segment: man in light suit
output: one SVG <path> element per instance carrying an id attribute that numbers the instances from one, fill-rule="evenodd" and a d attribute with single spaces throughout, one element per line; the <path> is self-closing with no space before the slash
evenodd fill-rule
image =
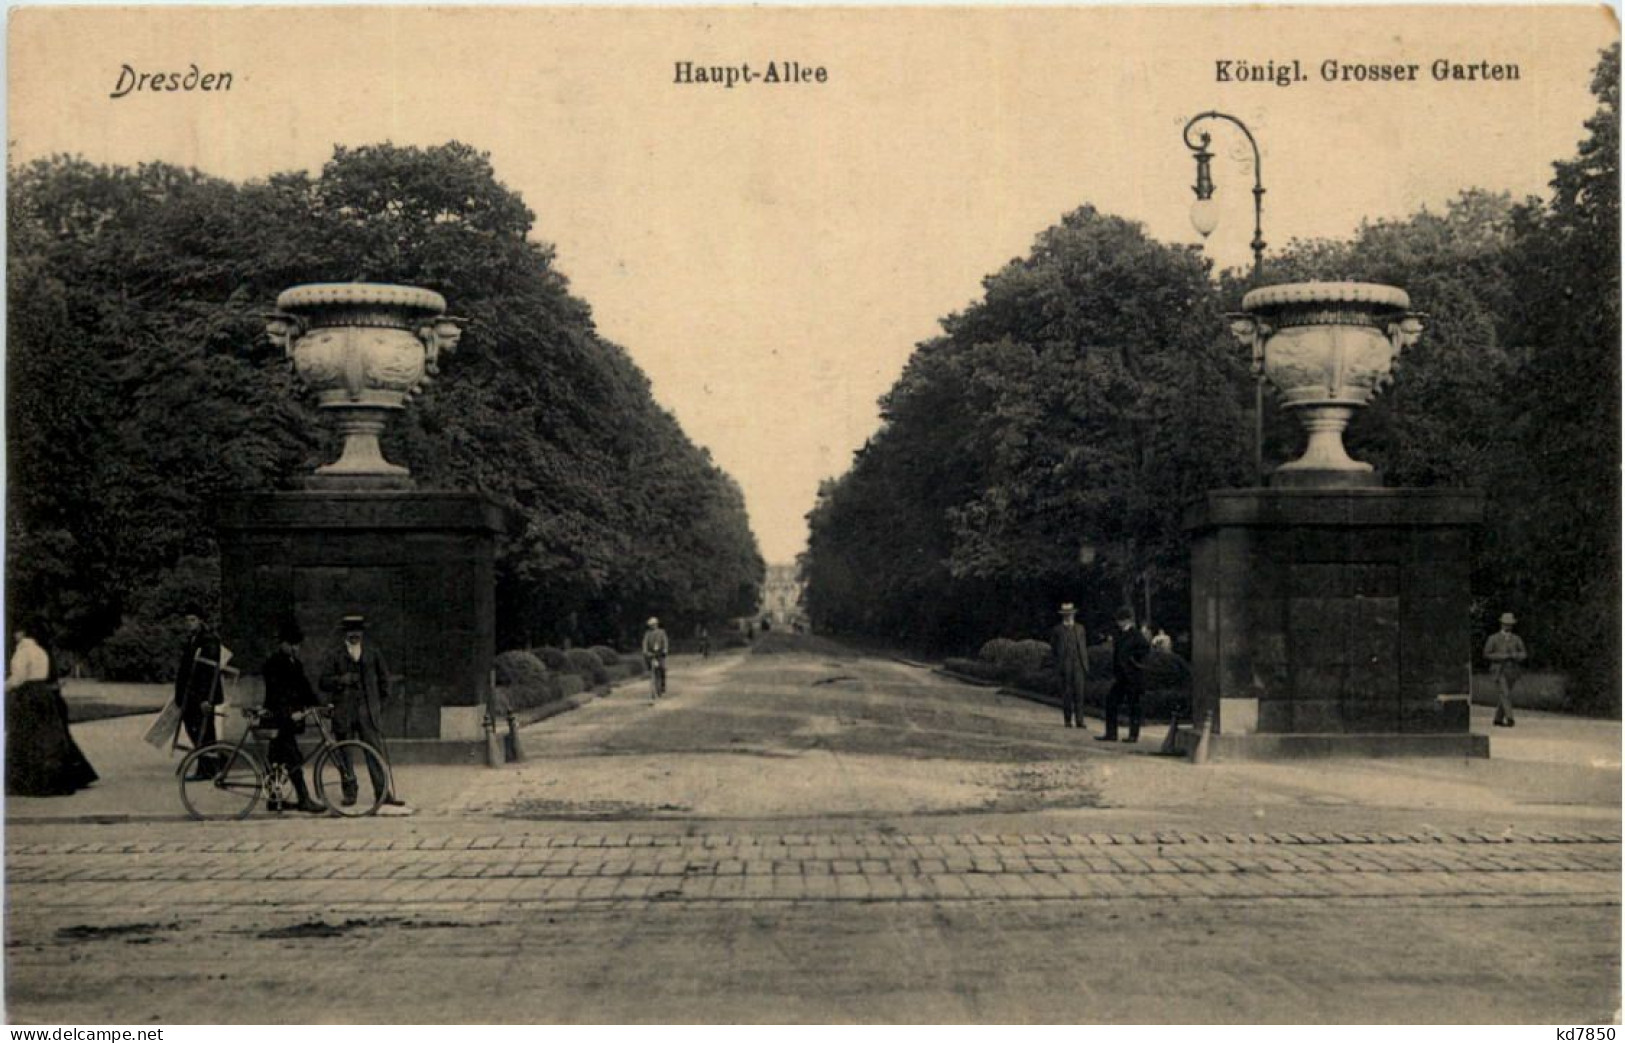
<path id="1" fill-rule="evenodd" d="M 1484 658 L 1489 661 L 1496 680 L 1498 699 L 1494 725 L 1510 727 L 1515 725 L 1512 696 L 1527 656 L 1526 648 L 1520 637 L 1512 632 L 1517 618 L 1508 611 L 1500 616 L 1500 630 L 1489 637 L 1484 648 Z"/>
<path id="2" fill-rule="evenodd" d="M 646 665 L 654 677 L 654 684 L 651 690 L 651 700 L 665 694 L 666 690 L 666 659 L 669 652 L 669 640 L 667 634 L 660 626 L 658 618 L 652 616 L 648 621 L 641 648 Z"/>
<path id="3" fill-rule="evenodd" d="M 1060 605 L 1061 622 L 1052 630 L 1050 643 L 1061 685 L 1064 727 L 1084 727 L 1083 700 L 1088 674 L 1088 651 L 1084 627 L 1075 621 L 1075 606 L 1070 602 Z"/>
<path id="4" fill-rule="evenodd" d="M 321 672 L 319 687 L 332 700 L 334 732 L 338 739 L 356 738 L 376 748 L 387 764 L 389 757 L 381 727 L 383 706 L 390 698 L 388 667 L 380 649 L 365 640 L 365 619 L 359 615 L 343 616 L 344 643 L 328 657 Z M 383 803 L 396 806 L 405 804 L 389 787 L 389 777 L 369 760 L 368 767 L 375 792 L 387 792 Z M 340 758 L 342 798 L 346 805 L 354 803 L 358 789 L 352 766 L 346 758 Z"/>

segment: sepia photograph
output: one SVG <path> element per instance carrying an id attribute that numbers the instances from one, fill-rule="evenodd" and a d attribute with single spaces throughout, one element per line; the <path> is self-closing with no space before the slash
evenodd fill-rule
<path id="1" fill-rule="evenodd" d="M 1607 6 L 877 6 L 11 6 L 8 12 L 5 381 L 4 1015 L 7 1024 L 136 1043 L 213 1026 L 610 1025 L 1456 1026 L 1534 1026 L 1542 1038 L 1611 1040 L 1621 1019 L 1621 424 L 1620 21 Z"/>

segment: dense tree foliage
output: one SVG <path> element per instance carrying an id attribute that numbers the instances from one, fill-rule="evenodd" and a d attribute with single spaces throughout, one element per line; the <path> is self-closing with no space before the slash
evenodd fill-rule
<path id="1" fill-rule="evenodd" d="M 1193 255 L 1147 240 L 1138 227 L 1085 207 L 1040 236 L 1031 254 L 985 280 L 985 298 L 944 322 L 944 336 L 922 345 L 882 404 L 884 423 L 845 475 L 821 489 L 803 568 L 812 620 L 818 628 L 970 651 L 989 637 L 1041 634 L 1058 599 L 1078 599 L 1100 616 L 1127 599 L 1172 630 L 1185 625 L 1189 570 L 1179 524 L 1181 505 L 1206 488 L 1250 483 L 1245 410 L 1251 406 L 1251 380 L 1223 333 L 1222 312 L 1237 307 L 1248 281 L 1236 272 L 1212 282 Z M 1348 241 L 1295 242 L 1266 262 L 1265 282 L 1356 278 L 1402 286 L 1428 318 L 1427 333 L 1401 360 L 1395 384 L 1358 417 L 1347 436 L 1352 453 L 1377 465 L 1390 485 L 1478 487 L 1488 492 L 1488 517 L 1475 558 L 1475 623 L 1486 629 L 1503 609 L 1517 611 L 1538 663 L 1571 671 L 1577 703 L 1617 707 L 1619 695 L 1619 49 L 1605 53 L 1592 86 L 1601 104 L 1575 159 L 1557 164 L 1552 199 L 1522 201 L 1470 189 L 1439 212 L 1366 224 Z M 1278 463 L 1302 451 L 1296 422 L 1267 409 L 1266 463 Z"/>
<path id="2" fill-rule="evenodd" d="M 682 622 L 749 613 L 763 569 L 737 487 L 653 400 L 648 382 L 622 349 L 596 334 L 588 305 L 572 296 L 549 247 L 530 238 L 534 217 L 519 197 L 497 181 L 485 155 L 455 142 L 435 148 L 339 148 L 317 177 L 297 172 L 242 186 L 158 163 L 127 170 L 59 157 L 10 170 L 8 344 L 10 501 L 6 592 L 11 606 L 43 615 L 64 648 L 85 653 L 120 628 L 152 626 L 216 559 L 209 504 L 222 493 L 287 487 L 337 450 L 337 442 L 261 332 L 278 291 L 301 282 L 362 280 L 411 283 L 439 290 L 468 325 L 458 351 L 443 361 L 441 377 L 386 434 L 386 452 L 430 487 L 479 489 L 514 509 L 523 523 L 508 539 L 500 567 L 499 604 L 503 643 L 614 639 L 653 609 Z"/>
<path id="3" fill-rule="evenodd" d="M 858 455 L 851 473 L 824 489 L 814 513 L 806 570 L 814 625 L 950 647 L 971 645 L 1012 627 L 1028 632 L 1052 622 L 1055 602 L 1079 597 L 1104 616 L 1121 601 L 1143 602 L 1148 585 L 1158 619 L 1180 620 L 1188 610 L 1188 552 L 1180 531 L 1180 508 L 1196 492 L 1239 480 L 1246 455 L 1235 387 L 1244 379 L 1202 260 L 1192 252 L 1151 242 L 1139 226 L 1084 207 L 1041 235 L 1032 253 L 986 279 L 984 300 L 944 321 L 944 336 L 921 346 L 882 404 L 884 427 Z"/>
<path id="4" fill-rule="evenodd" d="M 1547 648 L 1566 647 L 1558 659 L 1577 671 L 1580 693 L 1598 708 L 1620 708 L 1620 467 L 1621 244 L 1620 239 L 1620 46 L 1615 44 L 1599 64 L 1591 86 L 1600 103 L 1574 159 L 1557 164 L 1550 202 L 1532 202 L 1518 212 L 1518 247 L 1511 262 L 1518 303 L 1513 333 L 1522 349 L 1508 389 L 1517 405 L 1508 424 L 1521 456 L 1501 499 L 1508 517 L 1500 553 L 1512 567 L 1505 590 L 1524 616 L 1536 618 Z"/>

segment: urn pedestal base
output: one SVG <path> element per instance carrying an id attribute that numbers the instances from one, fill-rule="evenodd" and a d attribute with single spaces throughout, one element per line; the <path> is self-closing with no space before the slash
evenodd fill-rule
<path id="1" fill-rule="evenodd" d="M 385 653 L 395 697 L 386 707 L 383 725 L 394 761 L 484 763 L 483 709 L 489 698 L 496 629 L 494 588 L 496 544 L 506 525 L 500 507 L 473 493 L 354 489 L 348 488 L 234 496 L 219 502 L 217 517 L 222 566 L 222 640 L 235 654 L 245 701 L 255 701 L 261 664 L 276 647 L 278 621 L 291 613 L 307 636 L 301 656 L 315 685 L 323 659 L 342 642 L 337 623 L 345 613 L 365 615 L 368 637 Z"/>
<path id="2" fill-rule="evenodd" d="M 1382 488 L 1381 475 L 1373 470 L 1327 470 L 1308 468 L 1289 468 L 1282 467 L 1270 474 L 1268 480 L 1271 489 L 1299 488 L 1317 489 L 1338 488 Z"/>
<path id="3" fill-rule="evenodd" d="M 1488 736 L 1470 734 L 1467 695 L 1473 652 L 1469 623 L 1471 538 L 1484 513 L 1481 492 L 1446 490 L 1275 487 L 1211 492 L 1188 511 L 1183 524 L 1192 537 L 1193 719 L 1213 718 L 1209 756 L 1223 758 L 1319 756 L 1488 756 Z M 1198 737 L 1187 733 L 1187 750 Z"/>
<path id="4" fill-rule="evenodd" d="M 326 475 L 318 472 L 302 479 L 301 484 L 306 490 L 343 492 L 358 491 L 376 491 L 389 490 L 408 491 L 416 488 L 416 483 L 409 475 L 361 474 Z"/>

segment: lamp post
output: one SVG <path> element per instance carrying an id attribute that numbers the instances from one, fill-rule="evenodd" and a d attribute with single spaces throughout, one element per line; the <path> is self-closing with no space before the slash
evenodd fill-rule
<path id="1" fill-rule="evenodd" d="M 1196 184 L 1192 186 L 1196 198 L 1191 207 L 1191 220 L 1194 228 L 1205 240 L 1218 225 L 1217 207 L 1212 198 L 1215 187 L 1211 175 L 1212 153 L 1207 150 L 1212 136 L 1204 129 L 1193 142 L 1192 129 L 1205 120 L 1221 120 L 1233 124 L 1247 140 L 1253 151 L 1255 182 L 1253 189 L 1255 226 L 1251 247 L 1254 256 L 1252 289 L 1262 284 L 1264 241 L 1261 228 L 1262 200 L 1265 190 L 1262 184 L 1260 151 L 1250 130 L 1239 118 L 1217 111 L 1206 111 L 1189 120 L 1183 130 L 1184 143 L 1193 154 L 1197 165 Z M 1252 368 L 1255 379 L 1255 472 L 1259 486 L 1264 484 L 1262 444 L 1263 440 L 1263 398 L 1264 364 L 1260 344 L 1252 359 Z"/>

